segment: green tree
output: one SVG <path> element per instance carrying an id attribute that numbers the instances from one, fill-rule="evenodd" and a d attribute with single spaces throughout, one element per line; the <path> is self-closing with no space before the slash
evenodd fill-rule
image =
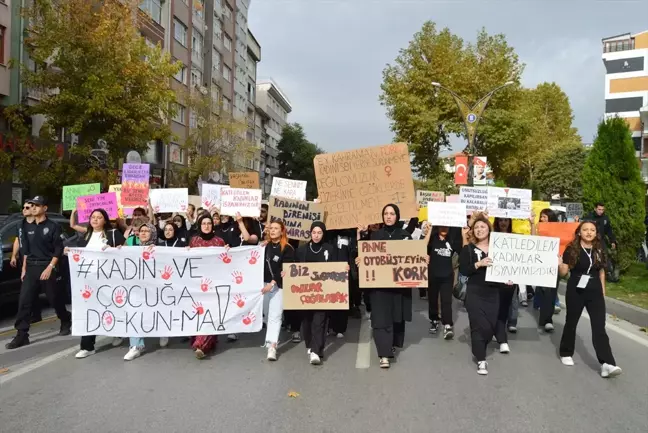
<path id="1" fill-rule="evenodd" d="M 440 169 L 435 171 L 435 173 L 430 177 L 426 179 L 415 179 L 414 183 L 417 190 L 435 191 L 439 191 L 443 192 L 447 195 L 458 194 L 458 188 L 454 182 L 454 174 L 446 171 L 441 165 L 446 163 L 450 164 L 454 164 L 454 160 L 440 160 Z"/>
<path id="2" fill-rule="evenodd" d="M 431 82 L 440 82 L 469 102 L 475 103 L 489 91 L 509 81 L 519 82 L 523 67 L 516 54 L 503 35 L 490 35 L 483 29 L 479 32 L 475 43 L 467 43 L 447 28 L 439 31 L 434 23 L 427 21 L 406 48 L 401 49 L 393 65 L 388 65 L 383 72 L 381 102 L 386 108 L 397 141 L 406 141 L 413 156 L 412 165 L 419 175 L 426 178 L 441 170 L 437 161 L 441 151 L 449 149 L 448 137 L 452 134 L 466 136 L 463 120 L 451 95 L 432 86 Z M 488 142 L 490 133 L 500 130 L 498 124 L 508 118 L 506 114 L 514 107 L 518 91 L 513 87 L 497 92 L 490 102 L 483 121 L 489 121 L 492 126 L 490 130 L 482 130 L 476 141 L 478 152 L 482 143 Z"/>
<path id="3" fill-rule="evenodd" d="M 558 194 L 562 197 L 567 198 L 571 201 L 578 202 L 582 201 L 582 174 L 587 154 L 587 152 L 581 143 L 560 143 L 553 149 L 552 154 L 548 155 L 541 159 L 536 169 L 535 188 L 534 192 L 539 192 L 539 199 L 546 200 L 550 200 L 552 195 Z"/>
<path id="4" fill-rule="evenodd" d="M 65 184 L 92 180 L 109 181 L 107 168 L 112 167 L 131 150 L 143 152 L 151 140 L 168 140 L 171 135 L 168 119 L 173 115 L 175 95 L 170 86 L 170 79 L 181 66 L 158 46 L 149 46 L 138 30 L 137 19 L 150 19 L 138 9 L 138 0 L 105 0 L 98 2 L 83 0 L 33 0 L 23 13 L 28 24 L 25 42 L 30 61 L 37 66 L 20 65 L 23 85 L 31 91 L 41 93 L 41 101 L 32 106 L 21 105 L 8 108 L 6 113 L 15 136 L 25 141 L 30 134 L 29 117 L 37 115 L 45 116 L 45 123 L 39 133 L 40 137 L 52 140 L 60 137 L 62 129 L 77 136 L 78 142 L 64 159 L 58 156 L 53 144 L 42 144 L 30 153 L 15 152 L 11 161 L 2 161 L 17 168 L 23 181 L 38 188 L 53 189 L 60 193 L 60 187 Z M 100 139 L 106 141 L 108 148 L 107 160 L 98 164 L 91 154 Z"/>
<path id="5" fill-rule="evenodd" d="M 312 200 L 318 197 L 317 186 L 313 163 L 313 159 L 319 154 L 324 152 L 316 145 L 307 140 L 303 127 L 297 123 L 285 125 L 282 132 L 282 137 L 278 144 L 279 156 L 278 154 L 279 172 L 278 176 L 289 179 L 307 181 L 307 187 L 306 194 L 308 200 Z"/>
<path id="6" fill-rule="evenodd" d="M 220 103 L 212 99 L 210 95 L 204 95 L 196 91 L 192 91 L 181 95 L 183 104 L 190 113 L 190 132 L 182 147 L 184 156 L 189 163 L 185 165 L 178 165 L 173 168 L 174 174 L 173 186 L 189 186 L 191 192 L 197 192 L 197 182 L 200 177 L 204 178 L 211 172 L 225 173 L 231 171 L 244 171 L 243 167 L 247 167 L 247 161 L 255 158 L 259 151 L 254 144 L 246 139 L 247 125 L 233 118 L 230 114 L 220 110 Z"/>
<path id="7" fill-rule="evenodd" d="M 636 259 L 636 253 L 644 238 L 644 228 L 646 187 L 642 179 L 634 148 L 631 132 L 628 125 L 624 119 L 615 117 L 599 123 L 597 136 L 585 162 L 583 173 L 583 201 L 585 209 L 593 209 L 597 202 L 604 203 L 618 242 L 618 265 L 623 272 Z"/>

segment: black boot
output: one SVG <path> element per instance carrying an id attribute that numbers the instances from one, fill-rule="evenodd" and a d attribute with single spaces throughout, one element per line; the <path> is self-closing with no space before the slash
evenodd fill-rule
<path id="1" fill-rule="evenodd" d="M 20 347 L 25 346 L 30 344 L 29 338 L 26 336 L 16 335 L 12 340 L 12 341 L 6 344 L 5 348 L 9 350 L 15 349 Z"/>

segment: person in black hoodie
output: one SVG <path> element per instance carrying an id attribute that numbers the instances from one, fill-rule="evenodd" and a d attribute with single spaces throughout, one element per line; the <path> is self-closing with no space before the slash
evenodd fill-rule
<path id="1" fill-rule="evenodd" d="M 95 209 L 90 215 L 88 228 L 84 236 L 78 239 L 76 247 L 98 250 L 104 250 L 109 247 L 114 248 L 119 248 L 124 244 L 125 240 L 123 235 L 119 230 L 111 228 L 109 216 L 104 209 Z M 74 356 L 78 359 L 83 359 L 95 354 L 95 346 L 96 336 L 81 336 L 80 351 Z M 122 344 L 123 338 L 114 338 L 112 344 L 116 347 Z M 69 254 L 69 248 L 65 248 L 65 254 Z"/>
<path id="2" fill-rule="evenodd" d="M 266 344 L 268 348 L 267 359 L 271 361 L 277 361 L 277 345 L 281 329 L 283 310 L 283 297 L 282 286 L 284 273 L 282 264 L 294 262 L 295 251 L 288 241 L 286 226 L 282 221 L 275 221 L 270 224 L 265 243 L 264 284 L 262 291 L 264 298 L 264 316 L 267 321 Z"/>
<path id="3" fill-rule="evenodd" d="M 405 328 L 405 322 L 412 321 L 412 290 L 399 288 L 379 288 L 370 290 L 371 308 L 371 324 L 373 331 L 373 336 L 380 361 L 380 368 L 390 368 L 390 358 L 394 357 L 397 348 L 402 348 L 404 344 Z M 402 226 L 400 222 L 400 209 L 394 204 L 388 204 L 382 209 L 383 227 L 371 234 L 370 240 L 411 240 L 411 235 Z M 355 262 L 360 266 L 359 257 Z"/>
<path id="4" fill-rule="evenodd" d="M 326 335 L 327 312 L 322 310 L 306 310 L 302 312 L 301 331 L 301 336 L 305 343 L 309 360 L 312 365 L 319 365 L 323 357 Z M 299 247 L 296 252 L 296 262 L 303 263 L 316 263 L 337 261 L 337 252 L 333 246 L 323 241 L 326 233 L 326 227 L 324 223 L 317 221 L 312 223 L 310 231 L 311 235 L 311 241 Z M 348 312 L 343 310 L 344 314 Z"/>

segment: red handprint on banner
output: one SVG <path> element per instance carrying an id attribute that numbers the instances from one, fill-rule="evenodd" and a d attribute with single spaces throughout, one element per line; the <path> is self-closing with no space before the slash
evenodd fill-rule
<path id="1" fill-rule="evenodd" d="M 249 264 L 253 265 L 257 263 L 257 262 L 260 257 L 260 253 L 259 255 L 258 251 L 252 251 L 250 256 L 249 259 Z"/>
<path id="2" fill-rule="evenodd" d="M 185 204 L 181 204 L 180 207 L 181 211 L 183 212 L 185 211 L 187 206 Z"/>
<path id="3" fill-rule="evenodd" d="M 149 246 L 143 251 L 142 256 L 144 260 L 148 260 L 153 257 L 154 251 L 155 251 L 154 246 Z"/>
<path id="4" fill-rule="evenodd" d="M 200 288 L 202 292 L 207 292 L 209 289 L 210 284 L 211 286 L 212 281 L 209 279 L 202 279 L 201 282 Z"/>
<path id="5" fill-rule="evenodd" d="M 161 273 L 161 278 L 165 280 L 169 280 L 171 277 L 173 273 L 173 268 L 172 270 L 171 266 L 167 265 Z"/>
<path id="6" fill-rule="evenodd" d="M 204 309 L 201 302 L 195 302 L 193 303 L 194 311 L 199 315 L 205 314 L 204 313 Z"/>
<path id="7" fill-rule="evenodd" d="M 227 253 L 222 253 L 219 257 L 223 262 L 223 263 L 227 264 L 231 263 L 232 259 L 230 255 Z"/>
<path id="8" fill-rule="evenodd" d="M 72 253 L 73 253 L 72 256 L 73 260 L 78 263 L 81 258 L 81 256 L 80 251 L 76 250 L 73 250 Z"/>
<path id="9" fill-rule="evenodd" d="M 82 297 L 86 300 L 88 300 L 91 296 L 93 292 L 93 289 L 87 285 L 85 285 L 85 288 L 81 292 Z"/>
<path id="10" fill-rule="evenodd" d="M 156 205 L 154 209 L 156 213 L 159 213 L 160 209 L 160 206 Z"/>
<path id="11" fill-rule="evenodd" d="M 233 299 L 233 303 L 240 308 L 243 308 L 245 305 L 245 299 L 246 299 L 243 295 L 239 294 L 236 294 Z"/>
<path id="12" fill-rule="evenodd" d="M 125 302 L 124 295 L 125 297 L 126 293 L 124 290 L 120 289 L 121 290 L 116 291 L 114 297 L 114 301 L 115 305 L 120 306 L 122 306 Z"/>
<path id="13" fill-rule="evenodd" d="M 210 208 L 212 203 L 210 200 L 205 200 L 203 203 L 206 208 Z"/>
<path id="14" fill-rule="evenodd" d="M 250 314 L 243 316 L 243 317 L 242 321 L 244 325 L 249 325 L 255 321 L 256 319 L 256 317 L 254 313 L 250 313 Z"/>
<path id="15" fill-rule="evenodd" d="M 232 273 L 233 281 L 237 284 L 242 284 L 243 280 L 243 274 L 239 271 L 235 271 Z"/>
<path id="16" fill-rule="evenodd" d="M 112 313 L 104 316 L 104 321 L 107 326 L 110 326 L 113 322 L 114 319 Z"/>

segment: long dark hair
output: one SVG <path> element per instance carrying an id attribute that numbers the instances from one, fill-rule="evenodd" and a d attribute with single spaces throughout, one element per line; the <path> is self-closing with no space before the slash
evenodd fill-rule
<path id="1" fill-rule="evenodd" d="M 503 218 L 495 217 L 494 222 L 492 229 L 496 232 L 500 232 L 500 221 L 507 220 L 509 221 L 509 224 L 506 233 L 512 233 L 512 219 L 508 218 Z"/>
<path id="2" fill-rule="evenodd" d="M 106 235 L 107 229 L 111 229 L 110 223 L 110 219 L 106 211 L 102 208 L 98 208 L 93 210 L 90 215 L 88 223 L 88 229 L 85 236 L 85 240 L 89 241 L 92 235 L 93 230 L 90 224 L 90 220 L 95 212 L 100 212 L 104 219 L 104 224 L 102 232 L 104 237 L 108 237 Z"/>
<path id="3" fill-rule="evenodd" d="M 545 208 L 547 209 L 543 209 L 540 213 L 540 218 L 542 215 L 546 215 L 548 219 L 549 222 L 558 222 L 558 218 L 555 212 L 549 208 Z"/>
<path id="4" fill-rule="evenodd" d="M 579 225 L 575 232 L 575 237 L 569 246 L 570 248 L 568 258 L 568 264 L 571 270 L 579 260 L 581 247 L 581 236 L 580 234 L 582 226 L 586 224 L 592 224 L 596 231 L 596 235 L 592 241 L 592 254 L 593 266 L 600 268 L 605 266 L 606 262 L 606 257 L 604 248 L 603 248 L 601 240 L 598 235 L 598 229 L 595 223 L 590 221 L 582 221 Z"/>

